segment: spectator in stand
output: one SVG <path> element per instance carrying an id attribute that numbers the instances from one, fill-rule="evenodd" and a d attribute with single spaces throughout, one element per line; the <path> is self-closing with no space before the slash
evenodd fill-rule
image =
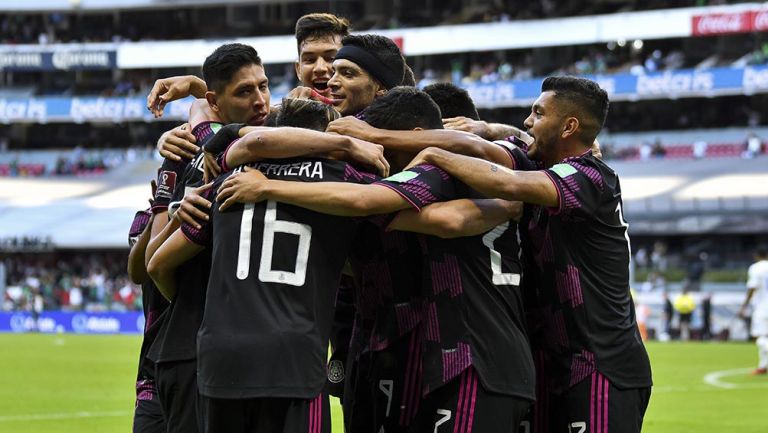
<path id="1" fill-rule="evenodd" d="M 705 140 L 700 139 L 693 143 L 693 157 L 696 159 L 701 159 L 705 157 L 707 152 L 708 144 Z"/>
<path id="2" fill-rule="evenodd" d="M 762 140 L 754 132 L 750 132 L 745 143 L 745 152 L 741 155 L 745 158 L 754 158 L 762 153 Z"/>
<path id="3" fill-rule="evenodd" d="M 656 138 L 656 140 L 652 148 L 651 153 L 652 156 L 660 159 L 664 158 L 667 152 L 665 148 L 662 143 L 660 138 Z"/>

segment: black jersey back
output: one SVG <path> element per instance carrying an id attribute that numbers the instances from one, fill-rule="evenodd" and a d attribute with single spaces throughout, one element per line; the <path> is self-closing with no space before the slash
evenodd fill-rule
<path id="1" fill-rule="evenodd" d="M 520 287 L 521 269 L 517 226 L 514 221 L 508 221 L 481 235 L 451 239 L 443 239 L 431 236 L 426 236 L 425 257 L 424 310 L 422 323 L 424 347 L 424 380 L 425 392 L 431 391 L 455 378 L 471 364 L 477 369 L 484 387 L 491 391 L 530 399 L 534 399 L 534 378 L 533 363 L 526 335 Z M 443 170 L 424 164 L 389 178 L 382 183 L 398 192 L 418 209 L 433 202 L 462 198 L 478 198 L 479 194 L 449 176 Z"/>
<path id="2" fill-rule="evenodd" d="M 375 216 L 359 223 L 350 253 L 349 260 L 353 272 L 355 293 L 354 300 L 356 309 L 355 326 L 350 350 L 353 356 L 364 350 L 380 351 L 384 349 L 416 327 L 421 320 L 422 246 L 418 234 L 386 230 L 386 226 L 392 219 L 388 216 Z"/>
<path id="3" fill-rule="evenodd" d="M 555 208 L 527 205 L 525 210 L 524 251 L 531 266 L 526 270 L 536 285 L 536 304 L 540 307 L 536 325 L 547 360 L 547 374 L 555 391 L 561 392 L 576 384 L 597 370 L 619 388 L 651 386 L 651 374 L 649 360 L 637 328 L 634 307 L 629 290 L 629 239 L 623 214 L 619 177 L 605 163 L 587 152 L 580 156 L 567 159 L 544 171 L 550 178 L 559 193 L 559 205 Z M 512 152 L 517 167 L 531 169 L 536 167 L 523 152 L 516 150 Z"/>
<path id="4" fill-rule="evenodd" d="M 202 320 L 206 289 L 210 267 L 210 251 L 205 251 L 178 267 L 176 274 L 177 293 L 166 313 L 163 324 L 149 353 L 149 357 L 156 362 L 183 361 L 196 358 L 196 335 Z M 182 200 L 187 190 L 198 187 L 203 184 L 203 153 L 201 150 L 182 171 L 181 180 L 177 182 L 170 201 L 174 202 Z M 205 122 L 195 127 L 193 132 L 200 147 L 213 136 L 218 124 L 210 122 Z"/>
<path id="5" fill-rule="evenodd" d="M 198 383 L 202 394 L 214 398 L 296 397 L 311 398 L 317 395 L 325 384 L 328 342 L 332 325 L 335 295 L 354 231 L 354 219 L 327 215 L 272 201 L 236 206 L 221 213 L 214 197 L 210 221 L 200 231 L 183 224 L 182 229 L 189 239 L 204 244 L 211 240 L 213 258 L 204 318 L 198 336 Z M 253 165 L 269 178 L 302 182 L 342 181 L 349 182 L 365 182 L 369 178 L 344 162 L 312 158 L 262 161 Z M 228 173 L 216 179 L 212 191 L 216 190 Z"/>

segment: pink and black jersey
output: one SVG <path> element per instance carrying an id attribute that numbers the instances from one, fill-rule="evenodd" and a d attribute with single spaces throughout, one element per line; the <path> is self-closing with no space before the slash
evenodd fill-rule
<path id="1" fill-rule="evenodd" d="M 212 208 L 209 221 L 199 230 L 186 224 L 181 227 L 188 239 L 201 245 L 209 245 L 213 256 L 203 319 L 198 336 L 198 384 L 202 395 L 214 398 L 247 398 L 266 397 L 315 398 L 325 385 L 328 343 L 333 323 L 334 304 L 342 268 L 347 258 L 356 223 L 353 219 L 323 214 L 295 206 L 269 201 L 234 206 L 224 212 L 219 211 L 216 196 L 217 187 L 232 173 L 226 173 L 218 178 L 211 189 Z M 313 158 L 293 158 L 261 161 L 252 165 L 269 178 L 299 182 L 343 182 L 368 183 L 374 178 L 341 161 Z"/>
<path id="2" fill-rule="evenodd" d="M 164 323 L 149 354 L 150 358 L 157 362 L 182 361 L 196 358 L 196 337 L 203 315 L 206 287 L 208 279 L 211 259 L 209 251 L 205 251 L 178 267 L 176 274 L 177 293 L 166 314 Z M 166 173 L 167 170 L 161 170 L 161 176 L 165 174 L 176 179 L 174 189 L 165 203 L 179 202 L 184 197 L 186 190 L 198 187 L 203 184 L 203 154 L 201 150 L 179 173 L 177 179 L 176 174 Z M 212 122 L 203 122 L 194 128 L 192 132 L 196 138 L 197 144 L 201 146 L 213 137 L 220 124 Z"/>
<path id="3" fill-rule="evenodd" d="M 652 386 L 649 360 L 637 327 L 634 308 L 629 289 L 629 263 L 630 251 L 627 224 L 623 216 L 620 182 L 615 172 L 588 151 L 580 156 L 567 159 L 543 171 L 552 181 L 558 191 L 558 206 L 551 208 L 526 204 L 524 213 L 523 250 L 526 256 L 526 288 L 532 290 L 533 322 L 536 345 L 543 350 L 545 374 L 554 392 L 562 392 L 577 384 L 597 371 L 607 377 L 618 388 L 631 388 Z M 539 165 L 532 161 L 521 150 L 512 150 L 517 168 L 536 169 Z"/>
<path id="4" fill-rule="evenodd" d="M 424 302 L 422 324 L 424 392 L 430 392 L 456 378 L 470 366 L 474 366 L 484 387 L 491 391 L 533 400 L 534 396 L 534 368 L 525 329 L 520 287 L 521 271 L 517 227 L 515 221 L 508 221 L 481 235 L 452 239 L 425 236 Z M 478 198 L 479 194 L 451 177 L 441 169 L 430 165 L 421 165 L 388 178 L 380 183 L 399 193 L 417 209 L 434 202 L 462 198 Z"/>
<path id="5" fill-rule="evenodd" d="M 354 301 L 356 309 L 355 323 L 350 350 L 355 355 L 365 350 L 378 351 L 383 350 L 414 329 L 421 321 L 422 248 L 420 236 L 416 234 L 396 231 L 387 231 L 386 227 L 391 220 L 391 216 L 382 215 L 370 217 L 360 222 L 350 251 L 349 260 L 354 276 Z"/>

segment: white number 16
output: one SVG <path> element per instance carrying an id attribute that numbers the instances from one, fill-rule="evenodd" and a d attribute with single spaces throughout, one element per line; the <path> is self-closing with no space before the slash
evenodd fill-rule
<path id="1" fill-rule="evenodd" d="M 312 231 L 312 227 L 306 224 L 282 220 L 277 220 L 276 202 L 269 200 L 267 204 L 264 220 L 264 227 L 261 256 L 258 277 L 261 282 L 273 282 L 296 286 L 302 286 L 305 282 Z M 239 249 L 236 272 L 237 279 L 244 280 L 249 276 L 251 244 L 251 233 L 255 204 L 251 203 L 245 205 L 241 222 Z M 275 241 L 275 233 L 285 233 L 299 236 L 295 268 L 293 272 L 272 269 L 272 260 Z"/>

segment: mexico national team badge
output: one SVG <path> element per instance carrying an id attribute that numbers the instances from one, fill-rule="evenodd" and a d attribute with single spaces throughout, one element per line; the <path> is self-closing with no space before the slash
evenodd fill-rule
<path id="1" fill-rule="evenodd" d="M 345 376 L 343 363 L 339 360 L 331 360 L 328 367 L 328 379 L 330 382 L 335 384 L 343 381 Z"/>

